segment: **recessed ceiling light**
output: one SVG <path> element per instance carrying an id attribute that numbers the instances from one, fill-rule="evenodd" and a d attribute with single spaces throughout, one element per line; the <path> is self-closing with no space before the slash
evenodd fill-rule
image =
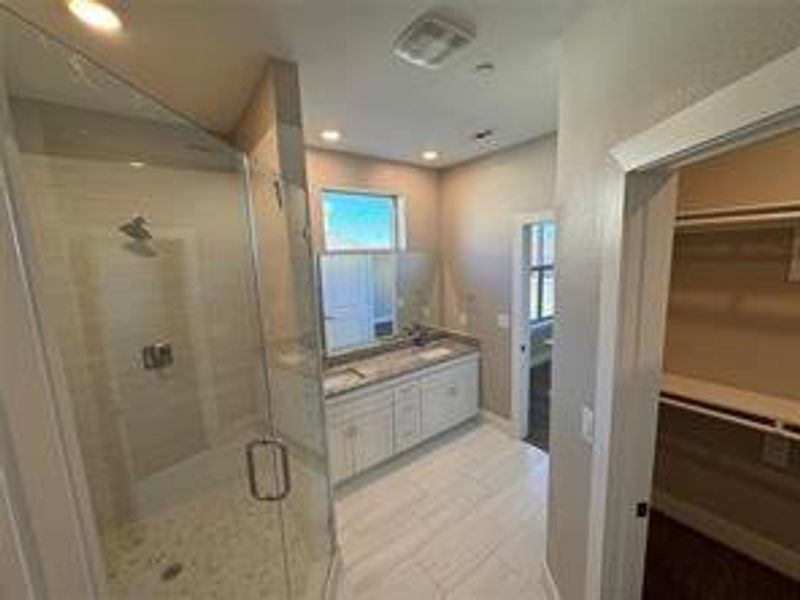
<path id="1" fill-rule="evenodd" d="M 68 8 L 73 15 L 88 26 L 103 32 L 111 33 L 116 32 L 122 29 L 122 20 L 120 15 L 116 10 L 120 8 L 117 1 L 113 0 L 67 0 Z"/>
<path id="2" fill-rule="evenodd" d="M 439 153 L 434 150 L 425 150 L 421 155 L 424 161 L 436 161 L 439 157 Z"/>
<path id="3" fill-rule="evenodd" d="M 326 129 L 321 132 L 320 136 L 324 141 L 334 143 L 340 141 L 342 136 L 341 132 L 337 130 L 331 129 Z"/>
<path id="4" fill-rule="evenodd" d="M 145 167 L 146 165 L 147 164 L 141 161 L 129 161 L 129 166 L 136 169 L 140 169 Z"/>
<path id="5" fill-rule="evenodd" d="M 490 62 L 483 62 L 478 64 L 474 67 L 474 71 L 479 74 L 485 74 L 487 75 L 493 73 L 495 69 L 494 63 Z"/>

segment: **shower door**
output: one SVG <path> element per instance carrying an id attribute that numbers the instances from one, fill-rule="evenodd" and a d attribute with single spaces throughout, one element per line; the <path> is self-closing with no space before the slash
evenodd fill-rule
<path id="1" fill-rule="evenodd" d="M 283 211 L 263 210 L 264 186 L 254 177 L 251 197 L 242 155 L 1 9 L 3 93 L 0 98 L 0 125 L 13 144 L 5 145 L 5 177 L 9 188 L 57 397 L 57 411 L 99 600 L 203 599 L 270 600 L 320 597 L 331 554 L 328 493 L 311 269 L 301 222 L 306 217 L 304 192 L 285 186 Z M 253 250 L 255 240 L 266 252 Z"/>
<path id="2" fill-rule="evenodd" d="M 322 597 L 334 547 L 332 504 L 329 481 L 321 382 L 319 311 L 317 304 L 307 196 L 304 189 L 257 164 L 250 164 L 250 175 L 253 218 L 259 263 L 257 267 L 273 420 L 276 434 L 289 448 L 292 489 L 282 507 L 292 597 L 301 600 L 317 599 Z"/>

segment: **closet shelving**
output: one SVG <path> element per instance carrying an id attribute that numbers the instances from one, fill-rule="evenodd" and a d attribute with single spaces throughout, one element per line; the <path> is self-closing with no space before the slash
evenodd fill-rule
<path id="1" fill-rule="evenodd" d="M 787 398 L 666 372 L 662 378 L 661 404 L 696 413 L 760 431 L 777 435 L 800 442 L 800 399 Z M 701 232 L 706 230 L 735 229 L 764 226 L 772 224 L 800 227 L 800 201 L 679 212 L 675 223 L 676 232 Z M 800 245 L 795 241 L 795 253 Z"/>
<path id="2" fill-rule="evenodd" d="M 662 380 L 662 390 L 660 400 L 662 404 L 689 411 L 797 441 L 800 441 L 800 400 L 790 399 L 669 373 L 665 373 Z"/>
<path id="3" fill-rule="evenodd" d="M 800 200 L 796 201 L 709 209 L 680 212 L 677 216 L 675 227 L 678 232 L 697 228 L 701 230 L 707 228 L 716 229 L 737 228 L 741 226 L 754 226 L 776 222 L 800 223 Z"/>

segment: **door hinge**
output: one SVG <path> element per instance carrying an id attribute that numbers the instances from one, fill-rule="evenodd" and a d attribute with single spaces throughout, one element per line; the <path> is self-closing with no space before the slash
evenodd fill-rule
<path id="1" fill-rule="evenodd" d="M 639 502 L 636 506 L 636 518 L 647 518 L 649 511 L 649 504 L 646 502 Z"/>

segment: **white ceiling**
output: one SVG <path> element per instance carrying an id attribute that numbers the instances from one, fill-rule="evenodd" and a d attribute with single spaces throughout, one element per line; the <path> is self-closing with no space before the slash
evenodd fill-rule
<path id="1" fill-rule="evenodd" d="M 431 0 L 131 0 L 125 35 L 115 38 L 93 35 L 72 20 L 59 0 L 0 0 L 34 21 L 64 37 L 135 84 L 151 92 L 212 130 L 227 131 L 233 126 L 259 74 L 265 55 L 279 56 L 299 62 L 307 143 L 322 146 L 317 133 L 324 128 L 339 128 L 345 136 L 336 149 L 418 163 L 421 151 L 430 147 L 442 153 L 441 165 L 452 164 L 553 131 L 557 120 L 559 39 L 566 25 L 577 15 L 584 0 L 448 0 L 445 5 L 475 22 L 478 40 L 437 72 L 411 67 L 393 56 L 390 46 L 398 34 L 415 18 L 437 4 Z M 477 144 L 471 137 L 476 131 L 488 128 L 496 132 L 494 144 Z M 476 63 L 494 62 L 495 72 L 484 76 L 473 71 Z"/>

